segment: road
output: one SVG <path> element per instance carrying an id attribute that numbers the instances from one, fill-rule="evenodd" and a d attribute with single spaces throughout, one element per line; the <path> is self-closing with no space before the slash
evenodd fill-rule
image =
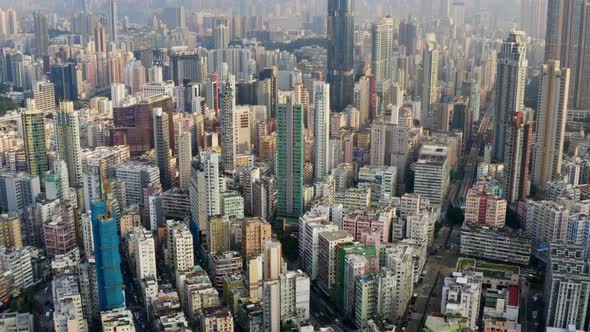
<path id="1" fill-rule="evenodd" d="M 437 253 L 428 257 L 425 268 L 424 280 L 413 291 L 418 294 L 414 307 L 416 312 L 411 313 L 409 322 L 406 331 L 421 331 L 424 322 L 427 316 L 433 312 L 441 312 L 441 292 L 445 277 L 449 276 L 455 271 L 458 258 L 460 229 L 459 227 L 452 228 L 448 226 L 443 226 L 435 238 L 433 248 L 439 248 Z"/>
<path id="2" fill-rule="evenodd" d="M 46 313 L 53 310 L 53 306 L 52 283 L 48 281 L 47 283 L 39 285 L 39 291 L 35 295 L 35 303 L 36 301 L 35 310 L 36 308 L 34 323 L 34 331 L 54 331 L 54 326 L 52 316 L 49 318 L 46 317 Z"/>

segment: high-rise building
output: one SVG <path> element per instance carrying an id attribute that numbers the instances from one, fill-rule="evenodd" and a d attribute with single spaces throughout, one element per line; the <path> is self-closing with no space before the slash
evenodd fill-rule
<path id="1" fill-rule="evenodd" d="M 157 164 L 159 169 L 160 181 L 164 192 L 172 187 L 172 178 L 170 163 L 171 146 L 170 142 L 169 125 L 169 114 L 164 112 L 162 108 L 154 108 L 153 113 L 154 144 Z"/>
<path id="2" fill-rule="evenodd" d="M 33 89 L 33 94 L 35 102 L 37 109 L 41 111 L 54 111 L 56 107 L 55 98 L 54 84 L 49 81 L 39 81 L 34 84 Z"/>
<path id="3" fill-rule="evenodd" d="M 208 216 L 218 215 L 221 214 L 221 202 L 222 178 L 220 178 L 219 165 L 220 162 L 218 153 L 211 151 L 206 156 L 203 163 L 204 167 L 205 190 L 207 199 L 206 204 L 207 208 L 206 209 Z"/>
<path id="4" fill-rule="evenodd" d="M 171 265 L 174 271 L 188 271 L 194 267 L 194 247 L 192 235 L 184 222 L 176 222 L 168 220 L 167 223 L 167 239 L 168 243 L 167 248 L 170 253 Z"/>
<path id="5" fill-rule="evenodd" d="M 14 212 L 2 214 L 0 216 L 0 246 L 10 247 L 17 248 L 22 248 L 23 245 L 21 229 L 21 220 L 18 214 Z"/>
<path id="6" fill-rule="evenodd" d="M 502 192 L 502 197 L 510 203 L 525 199 L 528 193 L 528 180 L 530 153 L 529 153 L 532 140 L 532 125 L 529 119 L 531 113 L 527 110 L 519 112 L 513 112 L 505 129 L 505 141 L 501 143 L 504 150 L 504 178 Z"/>
<path id="7" fill-rule="evenodd" d="M 287 97 L 287 102 L 278 106 L 277 153 L 277 164 L 276 168 L 277 172 L 278 188 L 278 218 L 294 224 L 303 213 L 304 147 L 303 137 L 304 133 L 304 110 L 302 104 L 294 105 L 291 98 Z"/>
<path id="8" fill-rule="evenodd" d="M 535 116 L 535 129 L 533 146 L 532 151 L 532 183 L 536 191 L 541 194 L 545 192 L 546 183 L 551 180 L 555 180 L 560 176 L 562 169 L 562 163 L 564 139 L 568 109 L 569 77 L 570 72 L 568 68 L 560 68 L 560 62 L 551 60 L 544 64 L 540 80 L 539 93 L 539 102 Z"/>
<path id="9" fill-rule="evenodd" d="M 0 210 L 8 212 L 15 212 L 19 210 L 23 210 L 27 207 L 35 204 L 37 201 L 41 192 L 39 176 L 33 176 L 23 172 L 19 173 L 0 171 Z"/>
<path id="10" fill-rule="evenodd" d="M 571 242 L 554 241 L 549 245 L 549 261 L 547 265 L 547 272 L 544 293 L 545 310 L 544 315 L 546 318 L 545 326 L 561 329 L 573 328 L 576 330 L 587 330 L 588 304 L 588 299 L 590 296 L 590 274 L 586 272 L 582 245 Z"/>
<path id="11" fill-rule="evenodd" d="M 163 95 L 158 95 L 147 98 L 140 102 L 128 106 L 114 107 L 113 112 L 114 126 L 111 130 L 111 145 L 129 145 L 131 155 L 136 156 L 140 155 L 154 148 L 153 110 L 156 108 L 162 108 L 163 112 L 167 114 L 173 112 L 173 98 Z M 174 146 L 175 137 L 171 134 L 170 139 L 170 145 Z M 170 129 L 169 132 L 174 132 Z"/>
<path id="12" fill-rule="evenodd" d="M 113 169 L 115 179 L 124 183 L 124 189 L 126 201 L 126 206 L 131 206 L 136 205 L 141 209 L 148 205 L 146 204 L 144 190 L 150 186 L 155 187 L 160 187 L 159 170 L 157 166 L 151 162 L 145 161 L 134 160 L 132 161 L 127 161 L 116 166 Z"/>
<path id="13" fill-rule="evenodd" d="M 425 47 L 423 53 L 422 76 L 422 94 L 420 118 L 421 125 L 424 127 L 431 127 L 434 117 L 433 106 L 437 102 L 438 94 L 438 62 L 439 54 L 433 42 L 429 42 Z"/>
<path id="14" fill-rule="evenodd" d="M 271 225 L 268 223 L 258 218 L 251 218 L 242 222 L 241 226 L 242 228 L 242 247 L 243 257 L 250 258 L 260 255 L 263 251 L 263 247 L 266 242 L 271 240 L 272 236 Z"/>
<path id="15" fill-rule="evenodd" d="M 450 180 L 450 173 L 449 150 L 447 147 L 428 145 L 424 145 L 421 149 L 416 165 L 414 184 L 414 190 L 424 198 L 428 199 L 431 203 L 438 204 L 442 204 L 446 196 L 448 187 Z"/>
<path id="16" fill-rule="evenodd" d="M 543 261 L 547 261 L 548 257 L 547 249 L 551 241 L 561 241 L 567 239 L 567 226 L 569 215 L 567 208 L 562 205 L 549 201 L 538 201 L 528 200 L 526 207 L 526 225 L 527 231 L 531 238 L 532 255 Z"/>
<path id="17" fill-rule="evenodd" d="M 255 199 L 253 189 L 254 191 L 254 185 L 256 181 L 260 180 L 260 168 L 252 166 L 244 169 L 240 175 L 240 184 L 242 185 L 244 197 L 244 212 L 248 215 L 252 216 L 255 215 L 254 207 Z"/>
<path id="18" fill-rule="evenodd" d="M 281 320 L 285 321 L 290 319 L 298 322 L 308 320 L 310 315 L 310 279 L 303 271 L 289 271 L 279 275 L 281 316 Z"/>
<path id="19" fill-rule="evenodd" d="M 22 113 L 22 123 L 23 131 L 22 136 L 25 149 L 25 156 L 27 163 L 28 172 L 34 176 L 42 176 L 45 172 L 49 170 L 49 162 L 47 152 L 47 146 L 45 134 L 45 112 L 36 109 L 34 100 L 29 100 L 26 111 Z"/>
<path id="20" fill-rule="evenodd" d="M 49 222 L 44 224 L 43 229 L 44 241 L 48 257 L 54 257 L 57 255 L 64 255 L 77 248 L 75 225 L 76 222 L 72 205 L 62 202 L 51 211 L 52 215 L 52 220 Z"/>
<path id="21" fill-rule="evenodd" d="M 395 61 L 393 53 L 394 32 L 394 28 L 393 18 L 389 17 L 379 18 L 377 22 L 373 23 L 371 27 L 371 35 L 372 39 L 371 50 L 371 65 L 372 73 L 377 81 L 383 81 L 389 79 L 391 79 L 394 71 L 394 61 Z"/>
<path id="22" fill-rule="evenodd" d="M 109 0 L 108 24 L 109 26 L 109 38 L 110 42 L 117 44 L 118 40 L 117 27 L 118 12 L 117 11 L 117 0 Z"/>
<path id="23" fill-rule="evenodd" d="M 100 23 L 99 23 L 95 26 L 94 30 L 95 46 L 95 51 L 98 53 L 104 53 L 108 52 L 106 27 Z"/>
<path id="24" fill-rule="evenodd" d="M 157 270 L 154 238 L 151 231 L 149 231 L 142 227 L 133 228 L 133 236 L 135 250 L 134 255 L 136 267 L 136 278 L 139 280 L 152 277 L 155 279 L 157 278 Z"/>
<path id="25" fill-rule="evenodd" d="M 221 135 L 222 161 L 223 171 L 230 172 L 234 170 L 236 166 L 237 144 L 237 124 L 235 108 L 235 99 L 233 83 L 227 82 L 223 90 L 222 98 L 221 121 L 222 134 Z"/>
<path id="26" fill-rule="evenodd" d="M 329 85 L 319 81 L 314 81 L 313 86 L 314 111 L 315 113 L 314 125 L 315 133 L 314 132 L 315 145 L 314 154 L 315 152 L 314 165 L 315 180 L 319 182 L 323 181 L 324 177 L 329 174 L 330 170 L 328 166 L 329 135 L 330 131 L 330 102 Z"/>
<path id="27" fill-rule="evenodd" d="M 354 78 L 354 17 L 353 0 L 328 0 L 328 7 L 327 28 L 328 34 L 328 50 L 327 81 L 330 85 L 330 95 L 331 109 L 336 112 L 340 112 L 344 110 L 346 106 L 351 105 L 353 100 Z"/>
<path id="28" fill-rule="evenodd" d="M 177 141 L 178 153 L 177 152 L 178 158 L 177 162 L 179 177 L 179 185 L 182 190 L 188 190 L 191 179 L 192 144 L 191 137 L 192 139 L 190 124 L 191 126 L 190 120 L 183 118 L 178 123 L 178 137 Z"/>
<path id="29" fill-rule="evenodd" d="M 547 19 L 547 10 L 548 0 L 523 0 L 521 3 L 521 21 L 520 28 L 533 38 L 538 39 L 543 39 L 546 37 Z"/>
<path id="30" fill-rule="evenodd" d="M 50 66 L 50 70 L 51 82 L 53 82 L 55 86 L 55 96 L 56 102 L 67 100 L 70 101 L 78 101 L 78 92 L 77 73 L 76 64 L 72 63 L 66 63 L 64 64 L 54 64 Z"/>
<path id="31" fill-rule="evenodd" d="M 33 17 L 34 15 L 35 40 L 36 54 L 40 57 L 48 54 L 49 41 L 48 26 L 48 20 L 46 14 L 39 10 L 34 12 Z"/>
<path id="32" fill-rule="evenodd" d="M 76 187 L 82 185 L 82 163 L 81 156 L 80 135 L 79 112 L 74 110 L 73 102 L 69 101 L 60 102 L 60 109 L 56 113 L 57 120 L 56 127 L 56 142 L 57 152 L 60 159 L 65 161 L 68 169 L 68 178 L 70 186 Z M 66 191 L 69 188 L 61 188 Z"/>
<path id="33" fill-rule="evenodd" d="M 485 185 L 479 185 L 469 190 L 466 197 L 465 218 L 465 222 L 473 222 L 483 224 L 492 227 L 503 227 L 505 223 L 506 215 L 507 202 L 499 197 L 487 192 Z"/>
<path id="34" fill-rule="evenodd" d="M 586 109 L 590 107 L 590 60 L 590 42 L 588 35 L 590 28 L 590 3 L 586 1 L 568 0 L 548 0 L 545 45 L 545 61 L 554 60 L 559 61 L 562 67 L 570 69 L 571 73 L 570 77 L 569 104 L 572 109 Z"/>
<path id="35" fill-rule="evenodd" d="M 119 250 L 119 239 L 117 222 L 108 210 L 107 204 L 103 201 L 94 201 L 91 206 L 92 229 L 93 237 L 97 276 L 97 281 L 100 310 L 105 311 L 119 308 L 124 306 L 123 283 L 121 268 L 121 262 Z"/>
<path id="36" fill-rule="evenodd" d="M 213 35 L 213 43 L 214 49 L 225 49 L 229 47 L 230 38 L 229 27 L 224 24 L 219 24 L 214 28 Z"/>
<path id="37" fill-rule="evenodd" d="M 526 71 L 528 64 L 526 56 L 525 35 L 521 32 L 512 32 L 509 36 L 503 43 L 497 57 L 497 65 L 495 89 L 496 93 L 494 114 L 493 119 L 493 140 L 492 159 L 500 163 L 504 162 L 505 156 L 506 130 L 509 125 L 512 112 L 519 112 L 524 110 L 524 96 L 526 81 Z"/>

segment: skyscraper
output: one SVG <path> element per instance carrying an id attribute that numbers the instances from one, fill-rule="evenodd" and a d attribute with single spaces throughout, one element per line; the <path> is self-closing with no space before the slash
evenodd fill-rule
<path id="1" fill-rule="evenodd" d="M 571 108 L 581 109 L 590 108 L 590 39 L 588 35 L 590 31 L 590 2 L 581 0 L 548 0 L 546 41 L 545 46 L 545 60 L 559 60 L 562 67 L 571 69 L 569 100 Z"/>
<path id="2" fill-rule="evenodd" d="M 76 64 L 72 63 L 68 63 L 64 64 L 54 64 L 50 66 L 50 72 L 51 80 L 55 87 L 55 96 L 56 102 L 63 101 L 63 100 L 76 101 L 78 98 L 78 91 L 76 70 Z"/>
<path id="3" fill-rule="evenodd" d="M 524 96 L 526 80 L 526 71 L 528 63 L 526 56 L 525 35 L 521 32 L 512 32 L 509 36 L 503 43 L 497 58 L 497 67 L 495 88 L 496 94 L 496 102 L 493 117 L 493 139 L 492 160 L 499 162 L 504 162 L 506 143 L 506 130 L 510 123 L 510 115 L 514 112 L 521 112 L 524 108 Z"/>
<path id="4" fill-rule="evenodd" d="M 218 24 L 214 29 L 213 40 L 214 38 L 214 49 L 224 49 L 229 47 L 230 36 L 229 29 L 225 24 Z"/>
<path id="5" fill-rule="evenodd" d="M 100 23 L 98 23 L 94 29 L 95 47 L 95 51 L 98 53 L 105 53 L 108 51 L 107 44 L 107 39 L 106 28 Z"/>
<path id="6" fill-rule="evenodd" d="M 330 128 L 330 104 L 329 85 L 320 81 L 314 81 L 313 85 L 315 121 L 315 147 L 314 151 L 315 155 L 314 162 L 315 181 L 320 183 L 329 172 L 328 163 L 329 138 Z"/>
<path id="7" fill-rule="evenodd" d="M 109 37 L 111 42 L 116 44 L 118 39 L 117 32 L 117 5 L 116 0 L 110 0 L 109 3 L 109 13 L 108 17 L 109 31 Z"/>
<path id="8" fill-rule="evenodd" d="M 222 134 L 221 138 L 222 156 L 223 171 L 230 172 L 235 169 L 237 149 L 236 139 L 237 133 L 236 135 L 237 128 L 236 124 L 235 101 L 234 88 L 232 82 L 227 82 L 223 91 L 222 100 L 221 120 Z"/>
<path id="9" fill-rule="evenodd" d="M 568 98 L 570 78 L 570 72 L 568 68 L 560 68 L 560 61 L 550 60 L 543 67 L 539 88 L 539 103 L 536 111 L 535 122 L 535 130 L 533 147 L 532 184 L 538 193 L 543 193 L 547 182 L 551 180 L 555 180 L 561 173 L 561 169 L 565 129 L 568 109 Z"/>
<path id="10" fill-rule="evenodd" d="M 27 111 L 22 113 L 22 123 L 23 131 L 22 135 L 25 149 L 25 155 L 27 163 L 28 171 L 32 176 L 43 176 L 44 173 L 49 170 L 49 163 L 47 154 L 47 150 L 44 121 L 44 112 L 37 110 L 35 104 L 34 100 L 28 100 L 27 105 Z"/>
<path id="11" fill-rule="evenodd" d="M 79 112 L 74 110 L 73 102 L 70 101 L 60 102 L 60 108 L 56 115 L 57 119 L 56 128 L 56 145 L 59 158 L 65 161 L 68 169 L 68 176 L 70 185 L 76 187 L 82 184 L 82 163 L 81 156 L 80 135 Z M 62 188 L 64 191 L 68 188 Z"/>
<path id="12" fill-rule="evenodd" d="M 542 39 L 546 37 L 547 13 L 547 0 L 523 0 L 521 3 L 521 23 L 520 28 L 530 36 L 537 39 Z"/>
<path id="13" fill-rule="evenodd" d="M 379 81 L 387 80 L 392 78 L 394 65 L 393 48 L 394 37 L 393 20 L 390 16 L 384 18 L 380 18 L 376 23 L 372 24 L 371 31 L 372 40 L 371 49 L 371 68 L 376 80 Z"/>
<path id="14" fill-rule="evenodd" d="M 163 109 L 158 107 L 153 109 L 154 147 L 155 147 L 156 159 L 160 174 L 160 182 L 164 191 L 169 189 L 172 187 L 172 183 L 170 165 L 170 145 L 169 124 L 168 113 L 164 112 Z"/>
<path id="15" fill-rule="evenodd" d="M 354 23 L 353 0 L 328 0 L 328 19 L 327 17 L 328 49 L 327 80 L 330 85 L 330 92 L 331 110 L 338 112 L 343 111 L 345 107 L 351 104 L 353 100 L 354 78 L 353 66 L 354 64 Z"/>
<path id="16" fill-rule="evenodd" d="M 433 104 L 437 102 L 438 92 L 438 51 L 435 47 L 434 43 L 430 42 L 425 47 L 423 52 L 422 77 L 422 97 L 421 106 L 420 121 L 423 127 L 431 127 L 434 117 L 433 112 Z"/>
<path id="17" fill-rule="evenodd" d="M 179 121 L 178 126 L 178 137 L 177 141 L 178 151 L 178 163 L 179 183 L 181 190 L 188 190 L 191 179 L 192 146 L 190 126 L 190 120 L 184 118 Z"/>
<path id="18" fill-rule="evenodd" d="M 286 221 L 290 223 L 294 223 L 298 222 L 298 218 L 303 214 L 304 154 L 304 110 L 302 105 L 293 105 L 292 98 L 288 97 L 285 104 L 279 104 L 278 109 L 277 150 L 277 163 L 276 167 L 278 183 L 278 218 Z"/>
<path id="19" fill-rule="evenodd" d="M 509 203 L 513 203 L 523 199 L 527 196 L 529 166 L 531 138 L 531 125 L 528 112 L 523 111 L 521 112 L 513 112 L 507 126 L 503 144 L 505 149 L 504 162 L 504 177 L 502 195 Z"/>
<path id="20" fill-rule="evenodd" d="M 120 265 L 119 240 L 117 222 L 115 218 L 111 216 L 106 203 L 103 201 L 94 201 L 91 206 L 91 215 L 97 278 L 99 301 L 100 310 L 105 311 L 125 306 L 122 286 L 123 282 Z"/>
<path id="21" fill-rule="evenodd" d="M 36 11 L 33 16 L 34 16 L 34 20 L 35 36 L 36 44 L 35 42 L 37 56 L 41 57 L 42 56 L 47 55 L 49 43 L 48 26 L 47 16 L 41 11 Z"/>

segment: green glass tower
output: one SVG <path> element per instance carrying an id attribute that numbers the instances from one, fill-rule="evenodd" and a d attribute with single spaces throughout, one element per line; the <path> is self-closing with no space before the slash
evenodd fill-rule
<path id="1" fill-rule="evenodd" d="M 276 168 L 278 187 L 278 220 L 287 224 L 297 224 L 299 216 L 303 215 L 304 200 L 303 202 L 304 170 L 304 107 L 300 104 L 293 104 L 293 99 L 288 97 L 286 103 L 278 105 L 277 153 Z"/>

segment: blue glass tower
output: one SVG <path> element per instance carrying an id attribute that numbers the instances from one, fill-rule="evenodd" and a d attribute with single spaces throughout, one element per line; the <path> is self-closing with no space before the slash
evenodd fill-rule
<path id="1" fill-rule="evenodd" d="M 328 0 L 328 11 L 327 24 L 328 46 L 327 81 L 330 85 L 330 106 L 332 111 L 337 112 L 341 112 L 349 105 L 353 103 L 354 89 L 354 21 L 353 0 Z"/>
<path id="2" fill-rule="evenodd" d="M 67 100 L 72 101 L 78 101 L 78 90 L 76 74 L 76 65 L 73 63 L 67 63 L 65 64 L 54 64 L 50 66 L 50 74 L 51 82 L 54 83 L 56 102 Z"/>
<path id="3" fill-rule="evenodd" d="M 103 201 L 96 201 L 91 204 L 91 216 L 94 244 L 94 248 L 97 276 L 99 302 L 101 311 L 105 311 L 125 306 L 122 286 L 123 282 L 120 264 L 119 237 L 117 230 L 117 220 L 109 215 L 106 203 Z"/>

